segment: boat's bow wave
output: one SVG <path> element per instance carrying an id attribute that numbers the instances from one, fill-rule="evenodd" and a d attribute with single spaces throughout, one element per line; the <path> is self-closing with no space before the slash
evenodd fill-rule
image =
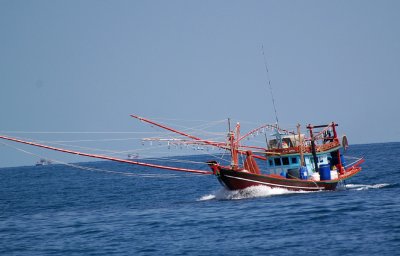
<path id="1" fill-rule="evenodd" d="M 374 184 L 370 185 L 360 184 L 346 184 L 345 187 L 348 190 L 355 190 L 359 191 L 361 190 L 378 189 L 388 187 L 393 185 L 386 183 L 382 183 L 380 184 Z"/>
<path id="2" fill-rule="evenodd" d="M 299 193 L 311 193 L 313 192 L 299 191 L 292 191 L 282 188 L 273 188 L 266 186 L 253 186 L 240 190 L 227 190 L 226 188 L 222 188 L 214 193 L 202 196 L 198 201 L 219 200 L 237 200 L 253 198 L 264 197 L 268 197 L 278 195 L 290 194 Z"/>

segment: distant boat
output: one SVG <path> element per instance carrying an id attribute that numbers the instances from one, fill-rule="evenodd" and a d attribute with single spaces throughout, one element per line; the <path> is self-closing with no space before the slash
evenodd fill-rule
<path id="1" fill-rule="evenodd" d="M 138 159 L 139 158 L 139 154 L 137 153 L 133 153 L 135 154 L 129 154 L 127 155 L 127 159 L 131 160 L 134 159 Z"/>
<path id="2" fill-rule="evenodd" d="M 52 161 L 47 159 L 42 158 L 38 161 L 37 161 L 35 165 L 38 166 L 43 166 L 52 164 Z"/>

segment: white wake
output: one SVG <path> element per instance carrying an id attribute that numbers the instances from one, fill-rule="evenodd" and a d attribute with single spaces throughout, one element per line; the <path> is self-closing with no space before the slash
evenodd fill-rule
<path id="1" fill-rule="evenodd" d="M 359 191 L 362 190 L 375 189 L 379 189 L 390 185 L 391 184 L 383 183 L 381 184 L 366 185 L 364 184 L 346 184 L 345 187 L 346 189 L 351 190 L 355 190 Z"/>
<path id="2" fill-rule="evenodd" d="M 289 194 L 304 193 L 315 193 L 317 192 L 303 191 L 292 191 L 282 188 L 273 188 L 266 186 L 253 186 L 242 190 L 238 190 L 232 191 L 225 188 L 221 188 L 221 189 L 213 193 L 206 195 L 202 196 L 198 201 L 218 200 L 237 200 L 253 198 L 264 197 L 268 197 L 272 196 Z M 358 191 L 372 189 L 378 189 L 391 185 L 386 183 L 380 184 L 367 185 L 363 184 L 345 184 L 345 190 L 354 190 Z"/>
<path id="3" fill-rule="evenodd" d="M 266 186 L 253 186 L 245 189 L 232 191 L 222 188 L 214 193 L 202 196 L 198 201 L 217 200 L 237 200 L 262 197 L 267 197 L 279 195 L 298 193 L 311 193 L 313 192 L 299 191 L 290 191 L 286 189 L 282 188 L 273 188 Z"/>

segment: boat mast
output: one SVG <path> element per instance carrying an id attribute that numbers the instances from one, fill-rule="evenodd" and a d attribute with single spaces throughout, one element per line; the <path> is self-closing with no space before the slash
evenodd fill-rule
<path id="1" fill-rule="evenodd" d="M 316 154 L 315 139 L 313 133 L 313 129 L 314 127 L 310 124 L 306 127 L 309 129 L 311 141 L 311 149 L 314 162 L 315 170 L 315 172 L 319 172 L 318 163 L 318 159 Z"/>
<path id="2" fill-rule="evenodd" d="M 297 130 L 299 142 L 299 150 L 300 156 L 301 166 L 304 166 L 304 159 L 303 148 L 303 144 L 301 136 L 300 124 L 297 125 Z"/>
<path id="3" fill-rule="evenodd" d="M 339 173 L 343 175 L 344 173 L 344 169 L 342 164 L 340 150 L 337 151 L 338 165 Z M 334 134 L 334 140 L 338 142 L 337 133 L 336 129 L 337 123 L 336 125 L 333 121 L 332 123 L 332 130 Z"/>
<path id="4" fill-rule="evenodd" d="M 240 123 L 238 122 L 235 127 L 235 131 L 231 131 L 230 118 L 228 120 L 229 131 L 228 134 L 228 142 L 231 153 L 231 164 L 232 168 L 237 168 L 238 166 L 238 153 L 239 153 L 238 149 L 239 145 L 239 141 L 238 138 L 240 138 Z"/>
<path id="5" fill-rule="evenodd" d="M 239 147 L 239 143 L 238 139 L 240 138 L 240 124 L 238 121 L 235 128 L 235 133 L 236 139 L 234 143 L 235 143 L 234 146 L 234 159 L 235 163 L 234 161 L 235 166 L 238 166 L 238 158 L 239 156 L 238 151 Z"/>

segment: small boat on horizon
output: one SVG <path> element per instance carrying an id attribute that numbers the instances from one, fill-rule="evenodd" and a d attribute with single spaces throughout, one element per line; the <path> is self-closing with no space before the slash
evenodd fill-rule
<path id="1" fill-rule="evenodd" d="M 127 159 L 129 160 L 138 159 L 139 158 L 139 154 L 137 153 L 131 153 L 127 155 Z"/>
<path id="2" fill-rule="evenodd" d="M 40 160 L 36 162 L 35 166 L 43 166 L 52 164 L 52 161 L 44 158 L 41 158 Z"/>

